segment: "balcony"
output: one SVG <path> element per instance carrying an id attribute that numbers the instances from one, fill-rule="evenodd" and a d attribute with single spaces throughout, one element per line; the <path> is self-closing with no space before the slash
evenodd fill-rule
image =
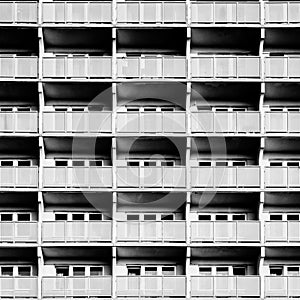
<path id="1" fill-rule="evenodd" d="M 229 221 L 223 222 L 219 221 L 215 222 L 209 221 L 210 222 L 200 221 L 192 221 L 191 224 L 191 242 L 199 242 L 206 243 L 210 242 L 214 243 L 223 242 L 241 243 L 246 242 L 260 242 L 260 225 L 259 221 Z"/>
<path id="2" fill-rule="evenodd" d="M 55 23 L 62 24 L 86 23 L 84 24 L 107 23 L 112 23 L 112 9 L 111 2 L 102 2 L 100 3 L 95 1 L 73 2 L 61 2 L 45 2 L 42 4 L 43 14 L 43 23 L 47 23 L 51 24 Z"/>
<path id="3" fill-rule="evenodd" d="M 265 222 L 265 241 L 268 242 L 300 242 L 300 222 L 296 221 L 268 221 L 270 222 Z"/>
<path id="4" fill-rule="evenodd" d="M 4 55 L 0 55 L 0 78 L 14 79 L 21 78 L 27 79 L 32 78 L 37 78 L 38 62 L 38 61 L 37 57 L 31 56 L 24 56 Z"/>
<path id="5" fill-rule="evenodd" d="M 191 58 L 191 72 L 192 78 L 232 78 L 236 79 L 243 78 L 260 78 L 261 67 L 260 66 L 260 58 L 255 56 L 198 56 Z"/>
<path id="6" fill-rule="evenodd" d="M 132 187 L 137 188 L 185 188 L 185 167 L 180 166 L 172 167 L 126 167 L 118 166 L 117 169 L 117 187 L 121 187 L 128 188 Z"/>
<path id="7" fill-rule="evenodd" d="M 30 243 L 37 242 L 37 222 L 0 222 L 0 242 L 7 243 Z"/>
<path id="8" fill-rule="evenodd" d="M 159 57 L 152 57 L 121 57 L 117 58 L 117 76 L 120 78 L 186 78 L 186 58 L 181 56 Z"/>
<path id="9" fill-rule="evenodd" d="M 90 111 L 82 112 L 49 112 L 43 112 L 43 129 L 45 133 L 63 133 L 67 134 L 78 133 L 112 133 L 112 119 L 111 112 L 88 112 Z"/>
<path id="10" fill-rule="evenodd" d="M 16 297 L 27 298 L 37 298 L 38 292 L 37 284 L 38 282 L 36 277 L 35 276 L 27 277 L 24 276 L 20 277 L 12 277 L 8 276 L 6 277 L 0 277 L 0 297 L 5 298 L 12 298 Z"/>
<path id="11" fill-rule="evenodd" d="M 42 296 L 45 297 L 100 297 L 104 296 L 111 297 L 111 276 L 105 276 L 83 277 L 79 276 L 73 277 L 42 277 Z"/>
<path id="12" fill-rule="evenodd" d="M 117 296 L 120 297 L 170 297 L 182 297 L 186 296 L 186 280 L 185 276 L 117 276 L 116 288 Z"/>
<path id="13" fill-rule="evenodd" d="M 186 116 L 185 112 L 176 111 L 178 112 L 117 112 L 117 132 L 122 133 L 149 133 L 153 134 L 162 133 L 166 133 L 170 134 L 175 133 L 186 133 Z"/>
<path id="14" fill-rule="evenodd" d="M 292 79 L 293 78 L 300 78 L 300 56 L 293 56 L 289 55 L 291 56 L 273 57 L 265 57 L 265 77 L 269 79 L 276 78 Z"/>
<path id="15" fill-rule="evenodd" d="M 255 111 L 241 112 L 202 112 L 192 112 L 191 117 L 191 127 L 193 133 L 260 133 L 260 113 Z"/>
<path id="16" fill-rule="evenodd" d="M 106 167 L 43 167 L 43 184 L 44 188 L 107 188 L 112 186 L 112 168 L 108 166 Z"/>
<path id="17" fill-rule="evenodd" d="M 265 297 L 299 297 L 300 295 L 300 276 L 269 276 L 265 277 Z"/>
<path id="18" fill-rule="evenodd" d="M 260 167 L 256 166 L 248 166 L 244 167 L 241 166 L 237 167 L 191 167 L 191 183 L 192 187 L 201 188 L 239 188 L 243 187 L 250 188 L 256 188 L 260 187 Z"/>
<path id="19" fill-rule="evenodd" d="M 265 170 L 265 186 L 269 188 L 283 187 L 287 188 L 289 187 L 293 187 L 295 188 L 300 187 L 300 171 L 299 167 L 279 167 L 274 166 L 270 167 L 266 167 Z"/>
<path id="20" fill-rule="evenodd" d="M 265 132 L 268 133 L 300 133 L 300 113 L 298 112 L 265 112 Z"/>
<path id="21" fill-rule="evenodd" d="M 22 1 L 13 2 L 15 1 L 8 1 L 4 2 L 0 2 L 0 23 L 17 24 L 33 24 L 37 23 L 37 2 Z"/>
<path id="22" fill-rule="evenodd" d="M 0 132 L 3 133 L 37 133 L 38 131 L 38 113 L 36 112 L 16 112 L 10 111 L 12 112 L 0 112 Z"/>
<path id="23" fill-rule="evenodd" d="M 38 169 L 37 165 L 32 167 L 0 167 L 0 187 L 3 188 L 37 188 L 38 186 Z"/>
<path id="24" fill-rule="evenodd" d="M 86 57 L 43 57 L 43 78 L 60 78 L 64 79 L 73 78 L 89 79 L 98 78 L 110 78 L 112 74 L 112 70 L 111 57 L 97 56 Z"/>
<path id="25" fill-rule="evenodd" d="M 141 24 L 154 23 L 163 24 L 168 23 L 172 24 L 177 23 L 186 23 L 186 6 L 184 2 L 158 2 L 154 3 L 142 2 L 129 2 L 117 3 L 117 22 L 126 24 L 131 23 Z"/>
<path id="26" fill-rule="evenodd" d="M 192 276 L 191 281 L 191 295 L 195 297 L 260 297 L 260 276 Z"/>
<path id="27" fill-rule="evenodd" d="M 136 221 L 118 221 L 117 224 L 117 240 L 119 241 L 146 242 L 185 242 L 185 221 L 148 221 L 142 222 Z"/>
<path id="28" fill-rule="evenodd" d="M 212 24 L 222 24 L 226 23 L 235 24 L 244 24 L 248 23 L 253 24 L 260 24 L 260 3 L 242 2 L 195 2 L 191 4 L 191 11 L 192 13 L 191 18 L 192 24 L 201 24 L 205 23 Z"/>
<path id="29" fill-rule="evenodd" d="M 300 3 L 298 2 L 281 1 L 280 3 L 272 2 L 265 2 L 265 20 L 266 24 L 274 24 L 278 23 L 279 24 L 283 24 L 300 23 L 300 13 L 299 11 L 300 7 Z"/>
<path id="30" fill-rule="evenodd" d="M 67 221 L 58 222 L 60 221 L 45 221 L 42 225 L 42 238 L 43 242 L 85 242 L 83 243 L 92 242 L 107 242 L 111 241 L 111 222 L 109 221 L 71 221 L 67 222 Z"/>

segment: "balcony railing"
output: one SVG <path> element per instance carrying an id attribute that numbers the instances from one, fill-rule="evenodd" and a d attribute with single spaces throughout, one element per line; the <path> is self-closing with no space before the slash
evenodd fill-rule
<path id="1" fill-rule="evenodd" d="M 266 57 L 265 60 L 265 78 L 300 78 L 300 56 L 286 56 L 282 57 Z"/>
<path id="2" fill-rule="evenodd" d="M 119 166 L 117 169 L 117 187 L 126 187 L 149 188 L 157 187 L 166 188 L 173 188 L 171 187 L 183 188 L 186 186 L 185 181 L 185 167 L 180 166 L 170 167 L 128 167 Z"/>
<path id="3" fill-rule="evenodd" d="M 19 24 L 25 23 L 26 24 L 32 24 L 37 23 L 37 2 L 23 1 L 7 1 L 3 2 L 0 2 L 0 23 Z"/>
<path id="4" fill-rule="evenodd" d="M 260 66 L 260 58 L 255 56 L 199 56 L 191 58 L 191 70 L 192 78 L 260 78 L 261 67 Z"/>
<path id="5" fill-rule="evenodd" d="M 260 276 L 191 276 L 191 295 L 195 297 L 260 297 Z"/>
<path id="6" fill-rule="evenodd" d="M 254 166 L 222 167 L 201 167 L 191 167 L 191 181 L 192 187 L 196 187 L 219 188 L 234 188 L 243 187 L 254 188 L 260 186 L 260 169 L 258 166 Z"/>
<path id="7" fill-rule="evenodd" d="M 300 23 L 300 2 L 294 1 L 280 1 L 279 3 L 273 2 L 266 2 L 264 3 L 265 7 L 265 20 L 266 24 L 283 23 L 287 24 L 294 23 Z"/>
<path id="8" fill-rule="evenodd" d="M 64 277 L 42 277 L 42 297 L 86 297 L 111 296 L 111 276 L 97 276 L 85 277 L 81 276 L 71 277 L 68 276 Z"/>
<path id="9" fill-rule="evenodd" d="M 97 188 L 112 187 L 112 168 L 108 166 L 103 167 L 43 167 L 43 186 L 46 188 Z"/>
<path id="10" fill-rule="evenodd" d="M 300 112 L 265 112 L 265 132 L 268 133 L 300 133 Z"/>
<path id="11" fill-rule="evenodd" d="M 185 112 L 176 111 L 178 112 L 118 112 L 117 117 L 117 132 L 124 133 L 186 133 L 186 116 Z"/>
<path id="12" fill-rule="evenodd" d="M 38 117 L 38 113 L 36 112 L 0 112 L 0 132 L 7 133 L 37 133 Z"/>
<path id="13" fill-rule="evenodd" d="M 265 241 L 268 242 L 300 242 L 300 222 L 298 221 L 268 221 L 266 222 L 265 223 Z"/>
<path id="14" fill-rule="evenodd" d="M 103 132 L 108 133 L 112 132 L 112 119 L 111 112 L 56 112 L 43 112 L 43 129 L 45 133 L 81 133 L 79 132 L 88 133 L 96 133 Z"/>
<path id="15" fill-rule="evenodd" d="M 116 288 L 117 296 L 126 297 L 130 296 L 139 297 L 149 296 L 158 297 L 170 297 L 175 296 L 180 297 L 186 295 L 186 280 L 185 276 L 118 276 Z"/>
<path id="16" fill-rule="evenodd" d="M 260 3 L 251 2 L 209 2 L 197 2 L 191 3 L 191 13 L 192 23 L 201 23 L 217 24 L 224 23 L 243 24 L 247 23 L 258 24 L 260 23 Z"/>
<path id="17" fill-rule="evenodd" d="M 176 56 L 168 57 L 152 57 L 123 57 L 117 58 L 117 76 L 120 78 L 186 78 L 186 58 L 181 56 L 175 57 Z"/>
<path id="18" fill-rule="evenodd" d="M 18 243 L 19 242 L 28 243 L 37 242 L 37 222 L 21 222 L 17 221 L 19 222 L 0 222 L 0 242 Z"/>
<path id="19" fill-rule="evenodd" d="M 38 294 L 38 290 L 37 285 L 38 281 L 36 277 L 34 276 L 29 277 L 25 276 L 15 277 L 6 276 L 6 277 L 2 276 L 1 278 L 0 276 L 0 297 L 3 298 L 12 298 L 16 297 L 27 298 L 36 298 Z"/>
<path id="20" fill-rule="evenodd" d="M 300 295 L 300 276 L 269 276 L 265 277 L 265 297 L 299 297 Z"/>
<path id="21" fill-rule="evenodd" d="M 131 23 L 137 23 L 141 24 L 146 23 L 186 23 L 186 6 L 184 2 L 132 2 L 128 1 L 123 3 L 117 3 L 117 22 L 126 24 Z"/>
<path id="22" fill-rule="evenodd" d="M 109 221 L 59 221 L 45 221 L 42 225 L 42 236 L 43 242 L 100 242 L 111 241 L 111 222 Z"/>
<path id="23" fill-rule="evenodd" d="M 65 79 L 70 78 L 107 78 L 111 77 L 112 73 L 111 57 L 97 56 L 93 56 L 89 57 L 43 57 L 43 78 L 61 78 Z"/>
<path id="24" fill-rule="evenodd" d="M 57 23 L 61 24 L 84 23 L 90 24 L 91 23 L 111 23 L 112 19 L 112 9 L 111 2 L 105 2 L 87 1 L 81 2 L 45 2 L 42 4 L 43 10 L 43 23 Z"/>
<path id="25" fill-rule="evenodd" d="M 211 242 L 232 242 L 236 243 L 245 242 L 260 242 L 260 225 L 259 221 L 229 221 L 223 222 L 219 221 L 215 222 L 209 221 L 210 222 L 200 221 L 192 221 L 191 224 L 191 242 L 205 242 L 203 243 Z"/>
<path id="26" fill-rule="evenodd" d="M 291 166 L 287 167 L 273 166 L 271 167 L 265 167 L 265 186 L 270 188 L 275 187 L 273 188 L 280 187 L 300 187 L 300 168 L 298 167 L 293 167 Z"/>
<path id="27" fill-rule="evenodd" d="M 34 188 L 38 186 L 38 169 L 37 165 L 32 167 L 0 167 L 0 188 L 14 188 L 23 187 L 23 188 L 27 187 Z"/>
<path id="28" fill-rule="evenodd" d="M 193 112 L 191 115 L 191 127 L 193 133 L 260 133 L 260 113 L 255 111 L 250 111 L 248 112 Z"/>
<path id="29" fill-rule="evenodd" d="M 117 240 L 120 241 L 151 242 L 185 242 L 185 221 L 145 221 L 141 222 L 137 221 L 117 221 Z"/>
<path id="30" fill-rule="evenodd" d="M 0 77 L 3 78 L 36 78 L 37 76 L 37 61 L 38 63 L 37 57 L 31 56 L 23 56 L 5 55 L 0 55 Z"/>

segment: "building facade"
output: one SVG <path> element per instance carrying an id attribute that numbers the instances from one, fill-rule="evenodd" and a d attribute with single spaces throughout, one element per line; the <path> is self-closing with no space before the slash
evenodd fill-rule
<path id="1" fill-rule="evenodd" d="M 161 299 L 283 299 L 300 297 L 300 44 L 300 3 L 296 1 L 80 1 L 8 1 L 0 1 L 0 297 L 36 300 L 94 298 L 128 300 L 152 298 Z"/>

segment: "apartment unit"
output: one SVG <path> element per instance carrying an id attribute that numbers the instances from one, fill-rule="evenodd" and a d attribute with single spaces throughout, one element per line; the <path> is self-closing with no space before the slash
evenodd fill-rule
<path id="1" fill-rule="evenodd" d="M 211 299 L 283 300 L 300 296 L 300 3 L 296 1 L 214 1 L 170 0 L 160 1 L 116 0 L 108 1 L 62 0 L 16 1 L 0 1 L 0 299 L 50 300 L 96 298 L 117 300 L 156 299 L 198 300 Z"/>

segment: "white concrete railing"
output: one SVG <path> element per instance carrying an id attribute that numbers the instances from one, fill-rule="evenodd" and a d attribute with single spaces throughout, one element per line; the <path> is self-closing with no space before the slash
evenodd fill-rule
<path id="1" fill-rule="evenodd" d="M 296 1 L 285 1 L 273 2 L 269 1 L 271 2 L 266 2 L 264 3 L 265 9 L 265 23 L 268 24 L 283 23 L 285 24 L 300 23 L 300 2 Z"/>
<path id="2" fill-rule="evenodd" d="M 112 187 L 112 167 L 107 166 L 101 167 L 65 167 L 45 166 L 43 169 L 43 187 L 46 188 L 54 187 L 55 188 L 105 188 Z"/>
<path id="3" fill-rule="evenodd" d="M 37 2 L 25 1 L 1 1 L 0 4 L 0 23 L 19 24 L 32 24 L 37 23 L 37 12 L 38 14 Z"/>
<path id="4" fill-rule="evenodd" d="M 174 221 L 117 221 L 117 241 L 125 241 L 148 242 L 152 241 L 163 242 L 172 242 L 185 241 L 185 221 L 178 220 Z"/>
<path id="5" fill-rule="evenodd" d="M 27 167 L 2 167 L 1 165 L 0 170 L 0 187 L 3 188 L 16 188 L 20 187 L 25 188 L 37 188 L 38 186 L 38 168 L 37 166 Z"/>
<path id="6" fill-rule="evenodd" d="M 265 112 L 265 132 L 268 133 L 300 133 L 300 112 Z"/>
<path id="7" fill-rule="evenodd" d="M 200 167 L 191 167 L 191 183 L 192 187 L 197 187 L 220 188 L 224 187 L 231 188 L 246 187 L 251 188 L 260 187 L 260 167 L 256 166 L 249 166 L 215 167 L 207 167 L 204 166 Z"/>
<path id="8" fill-rule="evenodd" d="M 259 276 L 191 276 L 191 295 L 199 297 L 260 297 L 260 280 L 261 280 Z"/>
<path id="9" fill-rule="evenodd" d="M 21 112 L 10 111 L 8 112 L 0 112 L 0 132 L 7 133 L 37 133 L 38 131 L 38 112 Z"/>
<path id="10" fill-rule="evenodd" d="M 180 56 L 170 56 L 158 57 L 146 56 L 144 57 L 121 57 L 117 58 L 117 77 L 122 78 L 186 78 L 186 57 Z"/>
<path id="11" fill-rule="evenodd" d="M 168 167 L 141 167 L 117 166 L 117 187 L 123 187 L 152 188 L 156 187 L 167 188 L 175 187 L 180 188 L 184 188 L 186 185 L 185 180 L 185 176 L 186 168 L 182 166 Z"/>
<path id="12" fill-rule="evenodd" d="M 186 133 L 186 112 L 176 111 L 174 112 L 117 112 L 117 132 L 122 133 Z"/>
<path id="13" fill-rule="evenodd" d="M 239 112 L 197 112 L 191 112 L 191 131 L 194 133 L 260 133 L 260 112 L 255 111 Z"/>
<path id="14" fill-rule="evenodd" d="M 42 224 L 42 238 L 43 242 L 85 242 L 94 242 L 111 241 L 111 235 L 112 227 L 110 221 L 44 221 Z"/>
<path id="15" fill-rule="evenodd" d="M 278 78 L 300 78 L 300 56 L 294 55 L 288 55 L 290 56 L 274 57 L 266 57 L 264 58 L 265 64 L 265 78 L 267 79 Z"/>
<path id="16" fill-rule="evenodd" d="M 87 297 L 106 296 L 111 297 L 111 276 L 94 276 L 88 277 L 78 276 L 74 277 L 68 276 L 62 277 L 42 277 L 42 297 Z"/>
<path id="17" fill-rule="evenodd" d="M 224 1 L 220 2 L 208 1 L 201 1 L 197 2 L 191 2 L 191 22 L 195 24 L 199 23 L 200 24 L 206 23 L 211 24 L 225 23 L 242 24 L 248 23 L 253 24 L 260 24 L 260 3 L 243 1 L 239 2 L 231 2 Z"/>
<path id="18" fill-rule="evenodd" d="M 116 286 L 116 290 L 117 296 L 137 296 L 141 297 L 146 296 L 169 297 L 176 296 L 178 297 L 186 295 L 186 280 L 185 276 L 179 276 L 117 276 Z"/>
<path id="19" fill-rule="evenodd" d="M 26 56 L 4 55 L 0 55 L 0 78 L 37 78 L 38 66 L 38 58 L 34 56 Z"/>
<path id="20" fill-rule="evenodd" d="M 60 1 L 58 2 L 42 2 L 42 19 L 43 23 L 57 23 L 61 24 L 84 23 L 90 24 L 95 23 L 112 23 L 112 6 L 111 2 L 84 1 L 73 2 L 71 1 Z"/>
<path id="21" fill-rule="evenodd" d="M 30 222 L 23 222 L 19 221 L 15 222 L 11 221 L 13 222 L 0 222 L 0 242 L 10 242 L 15 243 L 22 242 L 26 243 L 37 242 L 37 222 L 32 221 Z"/>
<path id="22" fill-rule="evenodd" d="M 147 23 L 186 23 L 186 6 L 185 2 L 171 2 L 166 1 L 162 2 L 140 1 L 137 2 L 129 1 L 117 3 L 117 22 L 126 24 L 131 23 L 136 23 L 140 24 Z"/>
<path id="23" fill-rule="evenodd" d="M 80 133 L 78 132 L 89 133 L 106 132 L 108 133 L 112 132 L 112 112 L 92 112 L 88 111 L 82 112 L 63 112 L 49 111 L 47 112 L 43 112 L 43 131 L 46 133 Z"/>
<path id="24" fill-rule="evenodd" d="M 265 279 L 265 297 L 299 297 L 300 293 L 300 276 L 266 276 Z"/>
<path id="25" fill-rule="evenodd" d="M 260 221 L 254 221 L 248 220 L 246 221 L 228 221 L 224 222 L 220 221 L 212 222 L 214 221 L 191 221 L 191 242 L 232 242 L 236 243 L 251 242 L 260 242 Z"/>
<path id="26" fill-rule="evenodd" d="M 25 276 L 12 276 L 14 277 L 6 276 L 7 277 L 2 276 L 1 278 L 0 276 L 0 296 L 3 298 L 12 298 L 16 297 L 23 298 L 37 298 L 38 294 L 38 278 L 34 276 L 29 277 Z"/>
<path id="27" fill-rule="evenodd" d="M 265 242 L 300 242 L 300 222 L 298 221 L 266 221 L 265 224 Z"/>
<path id="28" fill-rule="evenodd" d="M 285 167 L 277 166 L 268 166 L 266 167 L 265 168 L 265 187 L 268 188 L 286 187 L 286 188 L 290 187 L 294 187 L 295 188 L 300 187 L 300 168 L 298 167 L 289 166 Z"/>
<path id="29" fill-rule="evenodd" d="M 95 78 L 110 78 L 112 75 L 112 58 L 108 56 L 88 56 L 84 57 L 43 57 L 43 78 L 88 78 L 90 79 Z"/>
<path id="30" fill-rule="evenodd" d="M 191 57 L 191 74 L 192 78 L 255 78 L 259 79 L 261 76 L 261 64 L 260 57 L 256 56 L 232 56 L 229 55 L 225 56 L 195 56 Z"/>

